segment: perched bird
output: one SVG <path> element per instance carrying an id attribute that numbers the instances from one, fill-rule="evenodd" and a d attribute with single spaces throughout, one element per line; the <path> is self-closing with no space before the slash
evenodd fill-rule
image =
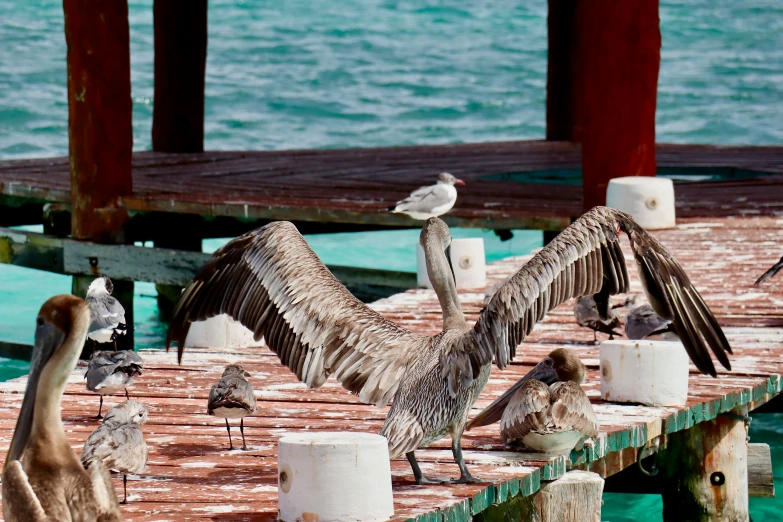
<path id="1" fill-rule="evenodd" d="M 462 456 L 461 439 L 470 409 L 486 384 L 493 360 L 501 370 L 515 357 L 517 347 L 549 310 L 571 298 L 587 295 L 607 296 L 628 292 L 629 279 L 618 235 L 621 230 L 628 234 L 645 291 L 658 314 L 672 320 L 692 360 L 702 372 L 717 375 L 709 353 L 710 348 L 724 367 L 731 368 L 726 353 L 732 350 L 715 318 L 673 256 L 625 213 L 606 207 L 596 207 L 575 221 L 498 288 L 471 329 L 463 315 L 448 254 L 451 238 L 448 226 L 438 218 L 428 219 L 419 238 L 425 254 L 428 275 L 442 309 L 443 331 L 432 336 L 415 333 L 387 319 L 354 297 L 327 269 L 290 222 L 274 222 L 236 238 L 217 250 L 184 290 L 175 309 L 167 337 L 167 347 L 176 340 L 180 361 L 191 323 L 225 313 L 253 331 L 303 383 L 319 388 L 333 373 L 341 384 L 365 403 L 385 406 L 395 398 L 380 434 L 387 438 L 391 458 L 406 455 L 418 484 L 433 482 L 421 473 L 414 451 L 451 434 L 453 456 L 461 471 L 457 482 L 474 482 Z"/>
<path id="2" fill-rule="evenodd" d="M 115 394 L 124 391 L 128 400 L 129 396 L 127 389 L 133 382 L 134 377 L 142 374 L 143 366 L 143 361 L 137 353 L 129 350 L 119 351 L 102 351 L 94 353 L 90 360 L 85 376 L 87 390 L 99 394 L 100 398 L 99 412 L 95 418 L 100 419 L 102 410 L 103 396 Z"/>
<path id="3" fill-rule="evenodd" d="M 416 220 L 424 220 L 447 213 L 455 204 L 457 197 L 457 191 L 454 185 L 466 185 L 463 181 L 446 172 L 438 175 L 438 180 L 435 185 L 422 187 L 412 192 L 410 196 L 400 201 L 393 207 L 388 208 L 392 212 L 405 214 Z"/>
<path id="4" fill-rule="evenodd" d="M 607 306 L 602 310 L 598 305 L 593 296 L 583 296 L 578 298 L 574 307 L 574 314 L 579 325 L 593 330 L 594 336 L 594 343 L 597 343 L 597 332 L 607 333 L 611 341 L 615 335 L 623 335 L 614 330 L 621 326 L 620 316 L 616 313 L 615 309 Z"/>
<path id="5" fill-rule="evenodd" d="M 501 421 L 500 429 L 502 438 L 508 442 L 519 441 L 526 448 L 546 453 L 569 451 L 586 437 L 594 438 L 598 436 L 599 424 L 588 397 L 580 386 L 584 379 L 586 368 L 573 351 L 561 348 L 553 351 L 527 374 L 467 424 L 467 430 Z"/>
<path id="6" fill-rule="evenodd" d="M 4 519 L 9 522 L 25 522 L 74 521 L 89 522 L 122 521 L 117 497 L 108 471 L 100 462 L 91 463 L 85 470 L 66 437 L 60 413 L 63 392 L 69 377 L 74 369 L 85 341 L 90 320 L 90 307 L 86 301 L 71 295 L 58 295 L 46 301 L 39 312 L 27 386 L 2 474 L 2 503 Z"/>
<path id="7" fill-rule="evenodd" d="M 88 337 L 97 343 L 103 343 L 114 342 L 116 351 L 116 342 L 117 336 L 126 334 L 127 328 L 125 321 L 125 310 L 118 300 L 111 296 L 113 289 L 113 284 L 108 276 L 101 276 L 93 281 L 88 288 L 86 299 L 90 306 L 90 317 L 91 321 L 88 332 Z"/>
<path id="8" fill-rule="evenodd" d="M 220 380 L 212 386 L 209 394 L 207 410 L 208 414 L 220 417 L 225 419 L 231 450 L 233 450 L 228 419 L 240 418 L 240 431 L 242 435 L 243 444 L 242 449 L 247 450 L 245 441 L 243 423 L 244 417 L 255 412 L 257 408 L 256 400 L 253 388 L 246 378 L 250 376 L 240 364 L 229 364 L 225 369 Z"/>
<path id="9" fill-rule="evenodd" d="M 781 259 L 760 277 L 756 281 L 753 285 L 757 286 L 764 281 L 769 278 L 776 275 L 783 267 L 783 256 Z"/>
<path id="10" fill-rule="evenodd" d="M 630 340 L 640 340 L 644 339 L 655 340 L 679 340 L 671 321 L 664 319 L 656 314 L 651 305 L 645 303 L 631 309 L 626 317 L 625 324 L 625 329 L 626 337 Z"/>
<path id="11" fill-rule="evenodd" d="M 117 470 L 123 474 L 124 497 L 122 504 L 127 503 L 127 473 L 136 474 L 144 472 L 148 458 L 148 449 L 140 426 L 146 423 L 148 415 L 147 406 L 131 399 L 110 409 L 102 423 L 89 437 L 85 443 L 81 455 L 81 462 L 86 467 L 90 466 L 94 461 L 101 461 L 109 470 Z"/>

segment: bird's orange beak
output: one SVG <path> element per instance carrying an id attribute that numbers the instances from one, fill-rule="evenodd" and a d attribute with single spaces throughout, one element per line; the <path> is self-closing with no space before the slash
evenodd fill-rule
<path id="1" fill-rule="evenodd" d="M 463 180 L 459 179 L 455 179 L 455 185 L 458 185 L 465 186 L 466 184 Z"/>

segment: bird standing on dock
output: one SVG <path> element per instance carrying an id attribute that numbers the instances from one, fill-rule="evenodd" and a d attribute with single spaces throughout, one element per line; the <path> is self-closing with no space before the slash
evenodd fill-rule
<path id="1" fill-rule="evenodd" d="M 185 289 L 175 309 L 167 337 L 167 347 L 176 340 L 180 359 L 191 323 L 225 313 L 253 331 L 256 339 L 264 338 L 268 346 L 291 371 L 310 387 L 320 387 L 333 372 L 340 383 L 365 403 L 385 406 L 395 398 L 381 432 L 387 439 L 391 458 L 406 454 L 418 484 L 432 482 L 421 473 L 414 451 L 451 434 L 453 455 L 461 470 L 459 482 L 474 482 L 462 458 L 461 439 L 470 409 L 486 384 L 493 360 L 502 370 L 515 356 L 517 347 L 549 310 L 572 298 L 585 295 L 608 296 L 628 291 L 629 279 L 618 236 L 622 229 L 629 237 L 645 290 L 657 313 L 672 320 L 692 360 L 702 372 L 717 375 L 708 351 L 710 347 L 724 366 L 730 368 L 726 352 L 732 352 L 719 325 L 676 260 L 624 212 L 597 206 L 570 225 L 497 290 L 472 328 L 466 322 L 459 301 L 449 254 L 451 238 L 448 226 L 437 217 L 427 220 L 419 238 L 425 254 L 428 273 L 443 313 L 443 331 L 432 337 L 415 333 L 387 319 L 354 297 L 327 269 L 290 222 L 274 222 L 236 238 L 217 251 Z"/>
<path id="2" fill-rule="evenodd" d="M 231 364 L 226 367 L 220 380 L 212 386 L 209 394 L 207 410 L 209 415 L 220 417 L 225 419 L 230 445 L 230 450 L 234 450 L 230 432 L 229 419 L 240 418 L 240 431 L 242 435 L 243 444 L 242 449 L 247 451 L 247 446 L 245 442 L 243 422 L 244 417 L 255 412 L 257 408 L 256 400 L 253 388 L 246 378 L 250 376 L 240 364 Z"/>
<path id="3" fill-rule="evenodd" d="M 623 335 L 614 330 L 621 326 L 620 317 L 613 308 L 609 306 L 608 299 L 600 308 L 592 296 L 580 296 L 577 300 L 574 307 L 574 314 L 579 325 L 591 329 L 594 334 L 594 344 L 598 342 L 597 337 L 597 332 L 605 333 L 609 335 L 609 339 L 613 341 L 614 335 Z"/>
<path id="4" fill-rule="evenodd" d="M 100 419 L 104 395 L 110 395 L 124 391 L 127 399 L 129 399 L 127 387 L 131 385 L 135 377 L 142 374 L 143 366 L 143 361 L 137 353 L 127 350 L 119 351 L 102 351 L 94 353 L 90 360 L 85 376 L 87 390 L 99 394 L 100 398 L 99 412 L 95 418 Z"/>
<path id="5" fill-rule="evenodd" d="M 144 472 L 148 458 L 148 449 L 140 426 L 147 422 L 148 411 L 145 405 L 132 399 L 111 408 L 107 414 L 102 425 L 97 428 L 89 437 L 85 443 L 81 455 L 81 461 L 86 468 L 96 461 L 102 462 L 107 469 L 120 471 L 123 475 L 124 497 L 122 504 L 127 503 L 127 473 L 136 474 Z"/>
<path id="6" fill-rule="evenodd" d="M 70 520 L 88 522 L 122 520 L 118 502 L 109 473 L 100 462 L 93 463 L 85 469 L 66 438 L 60 412 L 63 392 L 84 345 L 90 320 L 90 306 L 85 300 L 69 295 L 59 295 L 49 299 L 41 308 L 38 317 L 29 376 L 20 412 L 3 470 L 2 481 L 2 498 L 4 519 L 9 522 L 41 522 Z"/>
<path id="7" fill-rule="evenodd" d="M 421 187 L 413 192 L 406 198 L 400 201 L 393 207 L 388 208 L 392 212 L 405 214 L 416 220 L 424 220 L 447 213 L 455 204 L 457 197 L 457 192 L 455 185 L 465 185 L 464 181 L 456 178 L 450 173 L 444 172 L 438 175 L 438 180 L 435 185 Z"/>
<path id="8" fill-rule="evenodd" d="M 680 340 L 675 331 L 671 321 L 657 315 L 651 305 L 645 303 L 631 309 L 627 315 L 625 321 L 625 329 L 626 337 L 630 340 L 657 340 L 676 341 Z"/>
<path id="9" fill-rule="evenodd" d="M 754 285 L 757 286 L 759 285 L 767 279 L 776 275 L 783 267 L 783 256 L 781 259 L 760 277 L 755 281 Z"/>
<path id="10" fill-rule="evenodd" d="M 594 438 L 598 436 L 599 424 L 589 399 L 580 385 L 584 380 L 586 368 L 573 351 L 563 348 L 553 351 L 527 374 L 467 424 L 467 430 L 501 421 L 500 430 L 502 438 L 507 442 L 520 441 L 525 448 L 548 453 L 569 451 L 586 437 Z"/>
<path id="11" fill-rule="evenodd" d="M 90 306 L 90 317 L 91 321 L 88 332 L 88 337 L 98 343 L 104 343 L 113 342 L 116 350 L 116 340 L 119 335 L 125 335 L 127 331 L 124 308 L 111 294 L 113 290 L 113 284 L 108 276 L 101 276 L 93 281 L 88 288 L 86 299 Z"/>

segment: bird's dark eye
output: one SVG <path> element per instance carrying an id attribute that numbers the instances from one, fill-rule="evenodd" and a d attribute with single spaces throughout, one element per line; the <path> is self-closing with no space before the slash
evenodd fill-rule
<path id="1" fill-rule="evenodd" d="M 44 325 L 44 319 L 42 316 L 38 316 L 36 320 L 36 323 L 39 327 Z"/>
<path id="2" fill-rule="evenodd" d="M 547 366 L 553 366 L 553 360 L 550 358 L 546 358 L 545 361 L 544 361 Z"/>

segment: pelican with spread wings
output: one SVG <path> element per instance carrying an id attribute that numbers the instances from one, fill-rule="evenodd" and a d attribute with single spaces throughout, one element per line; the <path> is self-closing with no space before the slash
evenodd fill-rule
<path id="1" fill-rule="evenodd" d="M 437 217 L 427 220 L 420 235 L 428 272 L 443 313 L 443 330 L 434 337 L 415 333 L 387 319 L 355 298 L 329 271 L 290 222 L 275 222 L 240 236 L 219 249 L 183 291 L 168 332 L 167 347 L 176 340 L 180 359 L 191 323 L 226 313 L 254 332 L 301 381 L 314 388 L 321 386 L 331 374 L 365 403 L 383 406 L 395 399 L 380 434 L 387 437 L 391 458 L 406 454 L 418 484 L 433 482 L 420 471 L 414 452 L 449 434 L 452 440 L 452 452 L 462 474 L 456 482 L 475 482 L 462 457 L 461 442 L 469 411 L 488 380 L 493 360 L 501 370 L 515 357 L 517 347 L 549 310 L 569 299 L 584 295 L 607 296 L 628 291 L 629 278 L 618 238 L 621 230 L 629 236 L 647 298 L 659 315 L 671 321 L 700 372 L 717 375 L 709 353 L 710 348 L 724 367 L 731 369 L 727 355 L 732 351 L 717 321 L 676 260 L 624 212 L 597 206 L 574 222 L 498 288 L 472 328 L 465 319 L 459 301 L 449 254 L 451 238 L 447 225 Z"/>

